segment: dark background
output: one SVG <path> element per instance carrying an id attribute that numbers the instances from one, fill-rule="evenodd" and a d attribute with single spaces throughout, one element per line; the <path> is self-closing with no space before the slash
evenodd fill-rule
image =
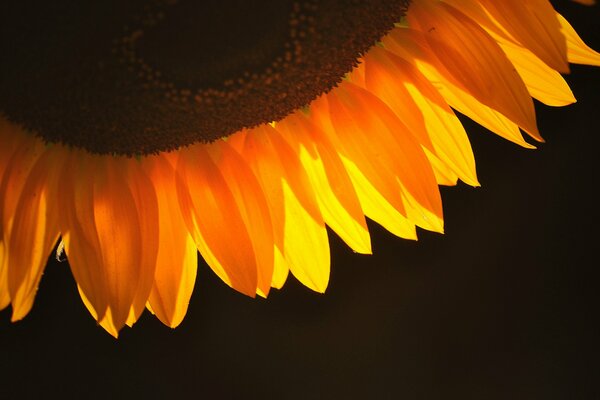
<path id="1" fill-rule="evenodd" d="M 9 309 L 0 312 L 0 399 L 60 396 L 88 398 L 113 397 L 171 398 L 178 395 L 213 398 L 258 398 L 551 399 L 598 399 L 598 353 L 593 350 L 599 338 L 597 303 L 597 202 L 600 69 L 574 66 L 568 80 L 579 102 L 567 108 L 537 107 L 539 128 L 547 141 L 536 150 L 521 149 L 465 120 L 474 149 L 482 188 L 443 188 L 446 235 L 419 232 L 419 242 L 400 240 L 371 223 L 374 256 L 355 255 L 332 235 L 332 275 L 326 295 L 314 294 L 291 277 L 281 291 L 273 291 L 268 300 L 247 298 L 227 288 L 201 263 L 195 290 L 186 319 L 178 329 L 170 330 L 146 312 L 133 329 L 124 329 L 117 341 L 98 326 L 83 306 L 67 264 L 52 262 L 46 269 L 33 310 L 23 321 L 11 325 Z M 556 4 L 589 44 L 600 50 L 600 10 L 564 2 Z"/>

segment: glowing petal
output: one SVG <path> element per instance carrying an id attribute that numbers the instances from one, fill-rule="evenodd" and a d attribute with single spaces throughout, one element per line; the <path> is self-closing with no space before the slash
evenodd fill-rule
<path id="1" fill-rule="evenodd" d="M 253 297 L 257 289 L 257 267 L 252 242 L 243 219 L 237 207 L 236 200 L 221 172 L 212 160 L 204 146 L 197 145 L 181 151 L 176 172 L 182 177 L 178 182 L 178 195 L 183 216 L 200 252 L 210 267 L 228 284 L 240 292 Z"/>
<path id="2" fill-rule="evenodd" d="M 156 191 L 159 210 L 159 243 L 153 287 L 149 297 L 147 306 L 164 324 L 173 328 L 179 325 L 185 316 L 196 278 L 197 264 L 197 249 L 192 237 L 188 232 L 180 212 L 177 197 L 173 195 L 176 191 L 175 169 L 169 162 L 162 157 L 150 157 L 144 160 L 145 167 Z"/>
<path id="3" fill-rule="evenodd" d="M 407 218 L 425 229 L 443 231 L 441 199 L 432 169 L 421 147 L 404 125 L 383 102 L 369 92 L 350 83 L 346 82 L 328 95 L 330 114 L 335 131 L 332 136 L 342 154 L 353 162 L 374 185 L 398 209 L 404 208 Z"/>
<path id="4" fill-rule="evenodd" d="M 328 284 L 330 268 L 330 259 L 327 232 L 309 179 L 293 151 L 276 130 L 268 125 L 247 132 L 242 150 L 242 154 L 260 181 L 269 205 L 274 231 L 275 243 L 282 255 L 285 262 L 295 277 L 306 286 L 318 292 L 324 292 Z M 278 264 L 282 259 L 276 256 L 276 266 L 277 276 L 281 275 L 282 266 Z"/>
<path id="5" fill-rule="evenodd" d="M 13 310 L 12 321 L 21 320 L 31 309 L 40 279 L 49 255 L 59 236 L 58 219 L 57 210 L 53 201 L 57 196 L 56 187 L 57 177 L 55 172 L 60 161 L 55 151 L 50 150 L 41 155 L 29 173 L 22 190 L 15 210 L 13 223 L 7 248 L 7 262 L 9 266 L 7 273 L 8 285 Z"/>
<path id="6" fill-rule="evenodd" d="M 126 160 L 117 159 L 107 160 L 102 157 L 94 182 L 93 188 L 94 216 L 102 260 L 102 267 L 105 271 L 110 314 L 105 315 L 118 330 L 127 322 L 132 305 L 138 298 L 137 294 L 141 281 L 147 284 L 149 276 L 151 283 L 155 270 L 148 271 L 142 260 L 145 249 L 143 241 L 144 236 L 140 229 L 142 225 L 137 210 L 137 205 L 124 172 L 128 168 Z M 151 197 L 148 202 L 157 202 Z M 157 249 L 148 248 L 149 253 Z"/>
<path id="7" fill-rule="evenodd" d="M 106 272 L 102 264 L 102 252 L 97 232 L 95 219 L 90 217 L 94 215 L 94 201 L 93 180 L 89 179 L 98 170 L 98 157 L 88 156 L 83 153 L 75 150 L 65 162 L 61 177 L 61 195 L 58 199 L 60 216 L 59 221 L 62 239 L 72 272 L 78 284 L 79 291 L 85 305 L 96 320 L 102 320 L 105 316 L 109 301 Z"/>
<path id="8" fill-rule="evenodd" d="M 537 140 L 542 141 L 536 126 L 535 113 L 532 100 L 523 81 L 497 43 L 478 25 L 465 15 L 449 5 L 428 0 L 423 0 L 411 4 L 411 11 L 408 15 L 409 24 L 420 29 L 432 51 L 433 57 L 437 58 L 438 69 L 465 89 L 481 102 L 500 112 L 516 123 Z"/>
<path id="9" fill-rule="evenodd" d="M 366 222 L 356 192 L 340 158 L 335 148 L 327 139 L 321 131 L 302 114 L 296 113 L 276 125 L 276 129 L 281 133 L 293 149 L 307 173 L 310 183 L 314 190 L 324 220 L 356 253 L 371 254 L 370 239 Z"/>
<path id="10" fill-rule="evenodd" d="M 563 106 L 574 103 L 576 101 L 571 90 L 566 82 L 558 72 L 548 66 L 530 51 L 522 47 L 513 44 L 509 42 L 500 41 L 498 42 L 522 78 L 531 96 L 544 103 L 551 106 Z"/>
<path id="11" fill-rule="evenodd" d="M 7 273 L 8 269 L 7 256 L 4 242 L 0 240 L 0 310 L 6 308 L 10 303 L 10 297 L 8 287 L 8 280 Z"/>
<path id="12" fill-rule="evenodd" d="M 274 262 L 274 243 L 272 223 L 267 203 L 263 192 L 257 179 L 248 165 L 237 152 L 233 150 L 226 141 L 218 141 L 211 145 L 208 149 L 211 156 L 223 175 L 240 211 L 245 226 L 249 233 L 256 258 L 257 272 L 257 293 L 263 297 L 267 295 L 271 286 Z"/>
<path id="13" fill-rule="evenodd" d="M 561 26 L 562 32 L 565 36 L 567 41 L 567 53 L 568 61 L 572 63 L 600 66 L 600 54 L 589 47 L 584 42 L 566 19 L 559 14 L 557 14 L 558 19 Z"/>
<path id="14" fill-rule="evenodd" d="M 408 62 L 383 49 L 373 48 L 366 59 L 366 88 L 384 101 L 409 128 L 421 145 L 430 150 L 440 161 L 444 163 L 459 177 L 465 182 L 475 186 L 479 186 L 475 170 L 475 163 L 470 143 L 462 125 L 444 99 L 426 77 Z"/>
<path id="15" fill-rule="evenodd" d="M 482 103 L 453 79 L 442 72 L 446 68 L 432 54 L 422 33 L 412 29 L 400 28 L 392 31 L 384 42 L 386 48 L 407 61 L 413 63 L 428 80 L 433 83 L 446 102 L 454 109 L 469 117 L 476 122 L 502 137 L 527 148 L 535 148 L 524 140 L 516 124 L 492 108 Z"/>
<path id="16" fill-rule="evenodd" d="M 141 255 L 140 264 L 140 271 L 137 284 L 137 291 L 131 306 L 127 324 L 130 326 L 136 321 L 144 310 L 154 282 L 159 244 L 159 211 L 156 192 L 151 181 L 141 166 L 140 162 L 133 158 L 127 159 L 126 180 L 131 191 L 135 205 L 138 214 L 142 245 L 143 250 Z"/>
<path id="17" fill-rule="evenodd" d="M 390 203 L 386 198 L 361 171 L 353 161 L 342 154 L 339 155 L 349 176 L 359 199 L 360 205 L 365 215 L 382 226 L 389 231 L 399 237 L 417 240 L 415 225 L 405 217 L 406 213 L 405 209 L 402 203 Z M 327 97 L 324 96 L 314 101 L 311 107 L 310 114 L 311 120 L 315 125 L 319 126 L 321 131 L 334 140 L 333 144 L 339 150 L 339 140 L 336 136 L 334 128 L 331 121 Z M 387 186 L 383 186 L 384 190 Z"/>
<path id="18" fill-rule="evenodd" d="M 508 0 L 500 2 L 492 0 L 444 0 L 463 12 L 491 33 L 497 34 L 520 47 L 526 48 L 542 60 L 549 68 L 564 73 L 568 73 L 569 69 L 567 61 L 567 48 L 564 36 L 561 32 L 560 25 L 552 5 L 546 0 Z"/>

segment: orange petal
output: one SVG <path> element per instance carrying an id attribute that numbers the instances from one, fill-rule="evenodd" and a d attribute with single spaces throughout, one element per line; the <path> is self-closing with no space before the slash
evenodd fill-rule
<path id="1" fill-rule="evenodd" d="M 373 48 L 366 59 L 366 88 L 386 103 L 407 126 L 422 146 L 430 150 L 443 163 L 465 182 L 474 186 L 479 186 L 476 175 L 474 156 L 466 133 L 462 125 L 439 92 L 421 72 L 416 68 L 401 58 L 381 48 Z"/>
<path id="2" fill-rule="evenodd" d="M 164 324 L 173 328 L 179 325 L 185 316 L 196 278 L 197 264 L 197 249 L 192 237 L 188 232 L 180 212 L 177 197 L 173 195 L 176 191 L 175 169 L 164 157 L 158 156 L 144 158 L 144 166 L 156 190 L 159 212 L 159 243 L 153 287 L 148 300 L 149 308 Z"/>
<path id="3" fill-rule="evenodd" d="M 105 316 L 109 301 L 106 272 L 103 266 L 102 253 L 94 217 L 94 199 L 93 180 L 88 178 L 94 175 L 98 169 L 99 157 L 89 155 L 82 151 L 73 150 L 68 156 L 61 174 L 61 194 L 58 198 L 60 215 L 59 222 L 64 249 L 84 303 L 96 320 L 102 320 Z"/>
<path id="4" fill-rule="evenodd" d="M 4 242 L 0 240 L 0 311 L 7 307 L 10 303 L 10 297 L 8 288 L 8 284 L 7 269 L 8 271 L 7 262 L 7 256 Z"/>
<path id="5" fill-rule="evenodd" d="M 453 108 L 493 132 L 504 138 L 527 148 L 535 148 L 523 139 L 518 126 L 500 113 L 485 105 L 469 93 L 451 78 L 447 78 L 440 70 L 444 68 L 432 54 L 422 33 L 413 29 L 397 28 L 392 31 L 384 41 L 385 48 L 416 66 L 419 71 L 431 82 L 435 83 L 436 88 L 448 104 Z"/>
<path id="6" fill-rule="evenodd" d="M 280 132 L 294 150 L 309 178 L 311 187 L 313 187 L 324 220 L 356 253 L 371 254 L 370 239 L 366 222 L 356 192 L 340 158 L 335 148 L 318 127 L 311 123 L 303 113 L 294 113 L 279 123 L 274 127 Z"/>
<path id="7" fill-rule="evenodd" d="M 142 225 L 136 202 L 128 181 L 127 170 L 129 160 L 118 158 L 110 158 L 102 157 L 99 161 L 99 167 L 95 175 L 93 190 L 93 213 L 102 260 L 101 268 L 105 271 L 110 313 L 104 318 L 109 318 L 116 329 L 120 329 L 128 320 L 131 307 L 137 299 L 137 293 L 141 283 L 148 283 L 148 275 L 153 278 L 154 270 L 148 271 L 143 263 L 145 247 L 143 241 L 145 236 L 142 232 Z M 148 202 L 156 202 L 155 198 L 149 198 Z"/>
<path id="8" fill-rule="evenodd" d="M 39 158 L 29 173 L 21 191 L 15 210 L 12 228 L 7 244 L 8 286 L 13 310 L 12 321 L 21 320 L 31 309 L 40 279 L 50 253 L 59 238 L 58 216 L 55 200 L 57 196 L 56 188 L 57 180 L 56 169 L 60 168 L 61 152 L 54 148 L 43 153 Z"/>
<path id="9" fill-rule="evenodd" d="M 530 50 L 550 67 L 559 72 L 568 73 L 569 69 L 567 61 L 567 47 L 565 38 L 561 31 L 559 22 L 552 6 L 548 0 L 531 0 L 527 1 L 517 0 L 506 0 L 499 2 L 492 0 L 478 0 L 498 23 L 513 37 L 526 48 Z"/>
<path id="10" fill-rule="evenodd" d="M 567 42 L 567 53 L 568 61 L 572 63 L 600 66 L 600 54 L 589 47 L 584 42 L 566 19 L 557 13 L 557 17 L 561 26 L 562 32 L 566 38 Z"/>
<path id="11" fill-rule="evenodd" d="M 388 201 L 385 196 L 361 171 L 352 159 L 345 157 L 344 154 L 340 154 L 341 159 L 359 199 L 360 205 L 365 215 L 382 226 L 395 235 L 403 238 L 417 240 L 415 225 L 405 217 L 406 211 L 401 201 L 394 204 Z M 336 136 L 335 129 L 331 121 L 328 102 L 326 96 L 322 96 L 311 104 L 310 118 L 313 123 L 320 127 L 321 131 L 334 140 L 334 148 L 341 150 L 339 141 Z M 385 191 L 387 186 L 382 187 Z"/>
<path id="12" fill-rule="evenodd" d="M 499 44 L 512 63 L 523 80 L 531 96 L 543 103 L 552 106 L 563 106 L 574 103 L 576 101 L 571 90 L 562 76 L 556 71 L 546 64 L 529 50 L 509 42 L 498 40 Z"/>
<path id="13" fill-rule="evenodd" d="M 335 131 L 337 146 L 347 158 L 353 161 L 369 180 L 377 187 L 380 193 L 384 193 L 387 200 L 393 199 L 398 204 L 402 204 L 406 211 L 406 215 L 411 221 L 425 229 L 443 231 L 441 199 L 432 169 L 421 147 L 404 125 L 383 102 L 369 92 L 346 81 L 328 95 L 331 118 Z"/>
<path id="14" fill-rule="evenodd" d="M 467 15 L 489 32 L 493 36 L 497 36 L 519 47 L 526 48 L 542 60 L 548 68 L 565 73 L 570 71 L 567 63 L 565 39 L 560 30 L 560 25 L 556 17 L 556 13 L 550 3 L 545 0 L 536 0 L 527 2 L 512 0 L 500 3 L 488 0 L 444 0 L 454 7 Z"/>
<path id="15" fill-rule="evenodd" d="M 524 83 L 500 47 L 481 27 L 459 11 L 449 5 L 427 0 L 412 3 L 408 15 L 409 25 L 419 28 L 431 49 L 432 60 L 437 58 L 436 67 L 458 86 L 462 86 L 482 103 L 500 112 L 516 123 L 537 140 L 541 141 L 536 124 L 533 103 Z"/>
<path id="16" fill-rule="evenodd" d="M 185 222 L 196 243 L 200 252 L 210 267 L 227 283 L 237 290 L 249 296 L 254 296 L 257 289 L 257 266 L 251 238 L 238 208 L 235 198 L 222 174 L 211 158 L 203 145 L 196 145 L 180 151 L 177 172 L 181 178 L 178 182 L 178 195 Z"/>
<path id="17" fill-rule="evenodd" d="M 137 212 L 138 216 L 141 236 L 142 250 L 140 262 L 140 273 L 138 279 L 137 291 L 131 306 L 127 324 L 130 326 L 136 321 L 144 310 L 155 280 L 155 271 L 157 263 L 157 257 L 159 245 L 159 215 L 157 195 L 153 184 L 142 167 L 139 161 L 133 158 L 128 158 L 126 161 L 127 165 L 125 178 L 131 191 Z"/>
<path id="18" fill-rule="evenodd" d="M 227 184 L 233 195 L 245 226 L 248 231 L 256 258 L 257 272 L 257 293 L 263 296 L 267 295 L 271 286 L 274 262 L 274 247 L 273 228 L 267 202 L 259 182 L 248 165 L 236 151 L 225 141 L 217 141 L 208 147 L 208 151 L 213 160 L 220 170 Z"/>
<path id="19" fill-rule="evenodd" d="M 279 276 L 285 275 L 284 267 L 279 263 L 284 262 L 298 280 L 308 287 L 319 292 L 324 292 L 328 284 L 330 265 L 328 237 L 320 211 L 309 179 L 293 151 L 277 131 L 270 126 L 264 125 L 248 132 L 245 137 L 244 146 L 241 153 L 253 170 L 260 182 L 269 205 L 274 231 L 275 244 L 283 258 L 279 257 L 276 251 L 275 264 L 275 273 Z"/>

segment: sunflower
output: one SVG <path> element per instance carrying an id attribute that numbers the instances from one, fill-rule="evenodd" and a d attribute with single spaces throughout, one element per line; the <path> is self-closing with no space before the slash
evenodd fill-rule
<path id="1" fill-rule="evenodd" d="M 438 186 L 464 183 L 478 187 L 474 158 L 467 135 L 455 112 L 465 115 L 495 133 L 522 146 L 533 148 L 521 132 L 540 142 L 532 98 L 554 107 L 576 102 L 561 73 L 569 73 L 569 63 L 600 65 L 600 55 L 587 47 L 567 21 L 545 0 L 376 0 L 345 2 L 332 0 L 274 1 L 250 5 L 243 1 L 204 2 L 157 0 L 124 2 L 46 2 L 33 8 L 24 1 L 2 6 L 3 54 L 8 55 L 0 71 L 0 310 L 11 304 L 13 322 L 22 319 L 30 310 L 49 255 L 67 259 L 84 304 L 99 324 L 115 337 L 124 325 L 132 326 L 146 308 L 171 328 L 183 321 L 195 282 L 198 252 L 224 283 L 249 296 L 267 296 L 271 288 L 282 288 L 290 272 L 303 284 L 320 293 L 327 289 L 330 267 L 327 226 L 357 253 L 371 253 L 367 217 L 403 239 L 417 239 L 416 227 L 443 233 L 442 205 Z"/>

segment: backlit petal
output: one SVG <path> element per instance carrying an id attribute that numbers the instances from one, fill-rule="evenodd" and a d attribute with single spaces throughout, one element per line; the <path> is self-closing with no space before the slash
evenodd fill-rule
<path id="1" fill-rule="evenodd" d="M 500 47 L 482 28 L 461 12 L 444 3 L 438 3 L 431 0 L 422 0 L 412 4 L 408 19 L 410 26 L 418 28 L 423 34 L 434 55 L 443 67 L 438 68 L 442 73 L 447 70 L 448 78 L 455 80 L 457 84 L 462 86 L 481 102 L 497 110 L 516 123 L 537 140 L 542 141 L 537 128 L 533 103 L 524 83 Z"/>
<path id="2" fill-rule="evenodd" d="M 144 160 L 144 166 L 148 173 L 156 192 L 159 214 L 159 243 L 153 287 L 148 299 L 149 305 L 152 311 L 164 324 L 173 328 L 179 325 L 186 313 L 195 282 L 197 267 L 197 249 L 192 237 L 188 232 L 180 212 L 176 193 L 175 167 L 162 157 L 154 156 Z"/>
<path id="3" fill-rule="evenodd" d="M 177 172 L 182 179 L 178 182 L 178 195 L 184 218 L 200 252 L 210 267 L 228 284 L 240 292 L 253 297 L 257 289 L 257 266 L 251 239 L 234 197 L 223 176 L 203 146 L 193 146 L 180 152 Z"/>

